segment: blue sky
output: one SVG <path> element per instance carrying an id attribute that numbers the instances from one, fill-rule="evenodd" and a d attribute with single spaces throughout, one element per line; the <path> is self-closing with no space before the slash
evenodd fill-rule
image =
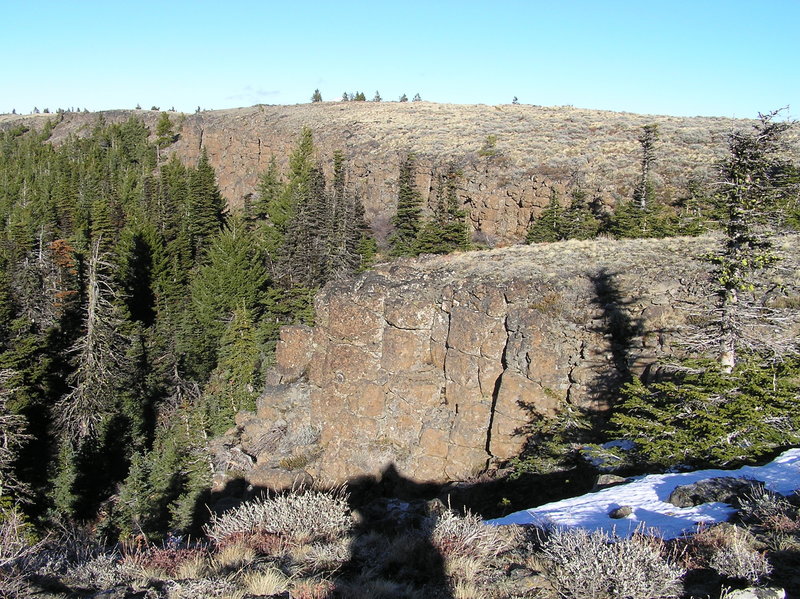
<path id="1" fill-rule="evenodd" d="M 662 2 L 600 0 L 390 1 L 229 1 L 72 0 L 23 2 L 0 0 L 0 53 L 0 112 L 77 107 L 92 110 L 157 106 L 187 111 L 265 104 L 306 103 L 316 87 L 327 101 L 341 98 L 342 92 L 363 91 L 370 100 L 377 89 L 385 100 L 397 100 L 402 93 L 437 102 L 502 104 L 517 96 L 522 104 L 562 105 L 653 114 L 753 117 L 758 113 L 789 105 L 793 118 L 800 114 L 800 43 L 796 42 L 800 13 L 800 0 L 705 0 Z"/>

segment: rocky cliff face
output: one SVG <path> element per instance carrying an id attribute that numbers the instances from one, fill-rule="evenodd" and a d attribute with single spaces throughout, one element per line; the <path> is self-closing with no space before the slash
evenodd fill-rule
<path id="1" fill-rule="evenodd" d="M 381 237 L 396 206 L 398 166 L 406 152 L 418 155 L 417 185 L 426 201 L 435 188 L 437 174 L 453 163 L 462 173 L 458 191 L 476 237 L 494 246 L 522 239 L 532 217 L 546 205 L 554 191 L 564 198 L 575 189 L 610 205 L 620 198 L 629 198 L 638 179 L 640 152 L 638 140 L 643 125 L 655 123 L 660 127 L 656 162 L 651 170 L 658 194 L 676 199 L 685 193 L 689 179 L 700 183 L 708 178 L 711 165 L 724 151 L 728 132 L 748 126 L 748 122 L 717 118 L 683 118 L 585 110 L 567 107 L 455 105 L 420 102 L 326 102 L 293 106 L 258 106 L 231 110 L 205 111 L 190 115 L 171 114 L 179 140 L 166 151 L 177 153 L 182 160 L 193 164 L 204 147 L 217 173 L 223 194 L 234 208 L 242 205 L 246 197 L 255 194 L 259 176 L 274 155 L 283 168 L 303 126 L 312 128 L 321 162 L 330 168 L 333 152 L 340 149 L 349 160 L 349 183 L 364 201 L 368 219 Z M 0 116 L 0 128 L 16 123 L 43 124 L 47 118 L 62 118 L 53 133 L 54 144 L 68 135 L 89 132 L 98 114 L 68 113 L 62 115 Z M 100 113 L 108 123 L 135 116 L 144 120 L 154 132 L 160 112 L 137 110 Z M 791 151 L 800 158 L 800 145 L 795 135 Z"/>
<path id="2" fill-rule="evenodd" d="M 687 321 L 711 306 L 706 282 L 708 263 L 698 258 L 713 248 L 717 240 L 691 239 L 575 242 L 516 247 L 387 264 L 351 280 L 327 286 L 317 299 L 317 326 L 283 328 L 275 366 L 256 413 L 239 413 L 237 428 L 218 444 L 218 483 L 242 474 L 253 484 L 281 488 L 299 479 L 333 485 L 355 476 L 376 474 L 392 463 L 407 478 L 424 481 L 460 480 L 517 454 L 526 440 L 525 428 L 569 405 L 602 410 L 611 390 L 627 371 L 641 376 L 656 361 L 677 351 L 675 342 Z M 797 297 L 799 282 L 794 237 L 783 241 L 786 256 L 780 294 Z M 797 328 L 764 333 L 798 335 Z"/>

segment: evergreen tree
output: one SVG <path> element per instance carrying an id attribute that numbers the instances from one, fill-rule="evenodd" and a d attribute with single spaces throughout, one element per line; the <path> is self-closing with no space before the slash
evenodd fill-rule
<path id="1" fill-rule="evenodd" d="M 250 232 L 239 218 L 233 218 L 226 228 L 214 238 L 191 281 L 191 308 L 186 315 L 187 320 L 183 325 L 181 350 L 185 358 L 186 373 L 197 382 L 205 381 L 215 366 L 220 340 L 225 329 L 225 323 L 236 308 L 243 307 L 255 311 L 262 303 L 263 294 L 269 278 L 262 260 L 257 251 Z"/>
<path id="2" fill-rule="evenodd" d="M 312 103 L 321 102 L 322 102 L 322 97 L 320 92 L 319 89 L 315 89 L 314 93 L 312 94 L 311 101 Z"/>
<path id="3" fill-rule="evenodd" d="M 635 442 L 634 459 L 648 467 L 669 468 L 677 466 L 706 467 L 710 466 L 727 467 L 753 461 L 768 455 L 779 447 L 798 443 L 800 439 L 800 413 L 797 408 L 799 362 L 795 356 L 781 362 L 765 362 L 754 356 L 741 362 L 730 373 L 711 362 L 688 362 L 673 378 L 645 385 L 638 378 L 624 387 L 622 401 L 616 406 L 611 420 L 612 430 L 615 436 Z"/>
<path id="4" fill-rule="evenodd" d="M 255 410 L 255 401 L 258 394 L 258 376 L 260 371 L 261 353 L 257 338 L 255 327 L 250 310 L 241 307 L 234 310 L 230 321 L 226 327 L 220 341 L 219 358 L 204 393 L 204 407 L 209 428 L 212 433 L 218 435 L 224 433 L 233 423 L 235 414 L 240 410 Z"/>
<path id="5" fill-rule="evenodd" d="M 725 241 L 723 249 L 714 256 L 717 267 L 716 281 L 718 285 L 720 300 L 719 310 L 721 314 L 719 328 L 720 362 L 724 371 L 730 373 L 736 364 L 743 338 L 743 316 L 747 308 L 739 293 L 753 288 L 752 272 L 772 265 L 776 260 L 767 230 L 761 228 L 776 205 L 787 183 L 782 155 L 784 135 L 790 126 L 789 122 L 776 121 L 777 112 L 761 115 L 752 132 L 735 132 L 730 137 L 728 146 L 729 154 L 718 166 L 722 180 L 719 193 L 725 212 Z"/>
<path id="6" fill-rule="evenodd" d="M 528 231 L 526 238 L 527 243 L 553 242 L 565 239 L 565 217 L 564 210 L 561 205 L 555 188 L 551 192 L 550 201 L 540 215 L 532 223 Z"/>
<path id="7" fill-rule="evenodd" d="M 190 230 L 194 256 L 198 256 L 211 239 L 220 229 L 224 223 L 224 216 L 225 204 L 216 182 L 216 177 L 213 169 L 208 161 L 207 153 L 204 147 L 201 155 L 197 167 L 189 172 L 189 186 L 188 203 L 190 223 Z"/>
<path id="8" fill-rule="evenodd" d="M 466 250 L 469 245 L 468 232 L 466 220 L 466 213 L 461 207 L 457 192 L 457 182 L 460 175 L 452 164 L 446 172 L 439 175 L 435 195 L 435 202 L 431 218 L 427 220 L 417 235 L 415 247 L 415 253 L 447 253 L 458 250 Z"/>
<path id="9" fill-rule="evenodd" d="M 634 198 L 638 205 L 641 211 L 645 211 L 650 203 L 652 203 L 654 194 L 653 185 L 650 177 L 650 173 L 652 166 L 655 161 L 655 144 L 658 139 L 658 129 L 656 124 L 650 124 L 644 126 L 638 139 L 640 143 L 642 151 L 641 168 L 641 177 L 634 193 Z"/>
<path id="10" fill-rule="evenodd" d="M 408 154 L 401 160 L 398 181 L 398 191 L 397 210 L 392 220 L 395 229 L 389 240 L 392 255 L 399 256 L 405 256 L 414 255 L 417 236 L 422 226 L 422 200 L 414 182 L 416 158 L 413 154 Z"/>
<path id="11" fill-rule="evenodd" d="M 374 102 L 378 102 L 382 101 L 382 99 L 379 92 L 376 90 L 375 94 L 373 97 L 372 101 Z"/>
<path id="12" fill-rule="evenodd" d="M 258 186 L 258 197 L 254 205 L 253 214 L 254 218 L 261 220 L 271 217 L 274 217 L 287 209 L 282 210 L 278 203 L 281 199 L 282 183 L 281 183 L 276 160 L 272 154 L 266 171 L 261 175 Z"/>
<path id="13" fill-rule="evenodd" d="M 587 202 L 585 193 L 579 190 L 575 190 L 572 194 L 570 205 L 565 212 L 562 220 L 563 226 L 562 231 L 566 239 L 591 239 L 597 236 L 601 226 L 601 222 L 592 209 L 591 205 Z"/>
<path id="14" fill-rule="evenodd" d="M 122 322 L 115 304 L 119 294 L 112 286 L 109 272 L 112 267 L 108 255 L 101 253 L 101 239 L 93 241 L 91 255 L 88 262 L 85 309 L 82 335 L 72 349 L 76 368 L 70 377 L 71 389 L 56 405 L 56 420 L 66 439 L 79 445 L 87 439 L 96 435 L 98 425 L 112 413 L 121 385 L 121 374 L 126 366 L 126 348 L 130 342 L 121 334 Z"/>
<path id="15" fill-rule="evenodd" d="M 176 141 L 176 135 L 174 131 L 172 122 L 169 116 L 166 112 L 162 112 L 156 127 L 156 143 L 159 149 L 165 148 Z"/>

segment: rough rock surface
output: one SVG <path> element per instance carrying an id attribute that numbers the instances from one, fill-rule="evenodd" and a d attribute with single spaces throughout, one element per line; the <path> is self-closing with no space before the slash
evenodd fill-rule
<path id="1" fill-rule="evenodd" d="M 681 197 L 690 181 L 707 181 L 712 165 L 726 150 L 726 136 L 733 130 L 749 127 L 749 121 L 720 118 L 686 118 L 588 110 L 567 107 L 458 105 L 423 102 L 326 102 L 294 106 L 261 106 L 187 114 L 169 113 L 180 137 L 163 154 L 177 153 L 185 163 L 194 164 L 204 148 L 215 170 L 223 193 L 232 207 L 241 207 L 247 197 L 256 193 L 259 175 L 265 171 L 273 154 L 283 169 L 304 125 L 313 129 L 319 157 L 325 168 L 331 169 L 333 151 L 342 151 L 348 160 L 348 181 L 365 204 L 367 218 L 380 238 L 386 234 L 396 203 L 399 164 L 406 153 L 414 152 L 418 159 L 416 183 L 425 201 L 433 198 L 438 175 L 453 165 L 460 171 L 459 194 L 476 238 L 491 245 L 515 242 L 523 237 L 533 215 L 537 215 L 555 192 L 567 202 L 571 192 L 580 190 L 589 199 L 611 204 L 621 198 L 630 198 L 639 177 L 639 136 L 644 125 L 655 123 L 659 126 L 658 158 L 650 173 L 661 197 Z M 0 115 L 0 129 L 19 123 L 41 127 L 48 118 L 61 119 L 53 132 L 52 143 L 90 132 L 100 116 L 107 122 L 118 122 L 134 116 L 141 119 L 155 132 L 159 111 L 119 110 L 100 113 L 66 113 L 62 115 Z M 800 139 L 792 133 L 791 153 L 800 158 Z"/>
<path id="2" fill-rule="evenodd" d="M 717 502 L 726 503 L 738 507 L 743 496 L 751 495 L 764 487 L 764 483 L 760 481 L 733 477 L 714 477 L 686 485 L 680 485 L 673 490 L 666 501 L 680 508 L 692 507 L 706 503 Z"/>
<path id="3" fill-rule="evenodd" d="M 224 440 L 228 447 L 218 455 L 218 484 L 225 482 L 227 461 L 239 465 L 229 468 L 258 486 L 286 486 L 299 479 L 327 485 L 396 468 L 401 476 L 417 481 L 463 480 L 519 453 L 530 426 L 568 405 L 600 410 L 625 371 L 645 376 L 658 359 L 677 352 L 674 342 L 687 321 L 714 300 L 706 286 L 708 262 L 699 259 L 719 242 L 711 237 L 690 239 L 571 242 L 525 246 L 389 263 L 357 277 L 327 286 L 316 299 L 316 326 L 283 328 L 274 367 L 256 414 L 239 414 L 237 428 Z M 795 254 L 784 258 L 783 293 L 798 295 L 798 274 Z M 784 254 L 797 245 L 796 236 L 781 240 Z M 253 464 L 248 466 L 235 451 L 252 456 Z M 796 328 L 766 333 L 797 335 Z"/>

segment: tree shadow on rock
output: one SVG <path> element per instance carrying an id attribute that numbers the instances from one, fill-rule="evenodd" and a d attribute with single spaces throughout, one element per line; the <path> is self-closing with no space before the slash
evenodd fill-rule
<path id="1" fill-rule="evenodd" d="M 555 417 L 545 417 L 535 402 L 518 401 L 518 406 L 527 413 L 526 423 L 516 429 L 515 435 L 523 438 L 524 444 L 515 464 L 517 478 L 527 478 L 528 484 L 541 487 L 540 498 L 550 501 L 590 490 L 596 470 L 583 459 L 578 451 L 581 446 L 603 440 L 609 412 L 625 384 L 630 381 L 632 356 L 636 341 L 642 337 L 643 320 L 631 318 L 630 307 L 635 301 L 624 297 L 617 280 L 617 275 L 604 268 L 590 276 L 594 294 L 590 302 L 599 308 L 599 313 L 588 330 L 604 341 L 601 346 L 585 348 L 587 364 L 593 374 L 585 384 L 582 398 L 578 403 L 568 394 L 566 399 L 558 397 L 559 407 Z M 559 488 L 569 484 L 569 489 L 555 492 L 546 485 L 559 482 Z"/>
<path id="2" fill-rule="evenodd" d="M 591 302 L 599 307 L 601 312 L 600 324 L 591 330 L 607 339 L 607 351 L 611 358 L 607 368 L 598 368 L 598 376 L 589 384 L 588 397 L 596 404 L 609 406 L 618 396 L 621 389 L 631 379 L 631 356 L 635 341 L 643 333 L 643 322 L 642 318 L 632 319 L 629 308 L 635 301 L 631 299 L 625 299 L 616 280 L 618 275 L 603 268 L 590 277 L 594 290 L 594 297 Z"/>

